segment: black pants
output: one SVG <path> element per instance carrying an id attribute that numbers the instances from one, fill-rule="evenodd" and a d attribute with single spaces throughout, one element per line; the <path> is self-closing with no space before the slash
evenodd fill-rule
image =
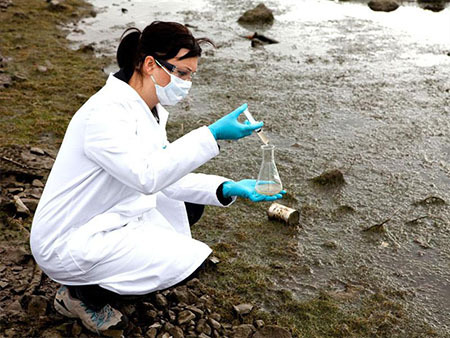
<path id="1" fill-rule="evenodd" d="M 71 295 L 85 303 L 88 307 L 96 311 L 99 310 L 109 303 L 136 299 L 142 297 L 148 296 L 149 295 L 139 296 L 122 296 L 114 292 L 105 289 L 97 285 L 82 285 L 80 286 L 67 286 Z M 204 209 L 204 205 L 202 205 L 185 202 L 186 209 L 190 226 L 194 225 L 202 216 Z M 198 269 L 183 281 L 181 283 L 196 277 L 198 274 L 200 267 Z"/>

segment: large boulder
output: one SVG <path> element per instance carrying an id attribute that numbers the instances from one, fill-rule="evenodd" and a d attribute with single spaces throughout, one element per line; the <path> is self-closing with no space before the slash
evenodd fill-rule
<path id="1" fill-rule="evenodd" d="M 254 8 L 255 9 L 247 10 L 238 20 L 239 24 L 256 25 L 269 25 L 273 23 L 274 17 L 272 11 L 268 8 L 262 3 L 261 3 Z"/>
<path id="2" fill-rule="evenodd" d="M 388 12 L 396 10 L 399 6 L 399 5 L 396 1 L 392 0 L 371 0 L 368 4 L 369 8 L 373 10 L 374 11 L 381 11 Z"/>

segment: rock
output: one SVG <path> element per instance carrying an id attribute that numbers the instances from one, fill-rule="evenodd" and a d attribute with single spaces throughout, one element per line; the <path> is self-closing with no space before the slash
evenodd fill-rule
<path id="1" fill-rule="evenodd" d="M 178 324 L 181 325 L 182 325 L 189 322 L 194 319 L 195 319 L 195 316 L 192 312 L 188 310 L 184 310 L 178 314 Z"/>
<path id="2" fill-rule="evenodd" d="M 32 295 L 30 300 L 28 304 L 28 312 L 31 316 L 35 318 L 39 318 L 40 316 L 44 316 L 46 312 L 48 304 L 48 300 L 46 297 L 37 295 Z"/>
<path id="3" fill-rule="evenodd" d="M 435 12 L 438 12 L 444 10 L 446 6 L 446 1 L 444 0 L 417 0 L 418 5 L 423 9 L 428 10 Z"/>
<path id="4" fill-rule="evenodd" d="M 18 196 L 14 196 L 14 202 L 16 209 L 17 213 L 26 215 L 30 215 L 31 214 L 30 211 L 27 207 Z"/>
<path id="5" fill-rule="evenodd" d="M 199 318 L 203 317 L 204 313 L 205 312 L 200 309 L 194 306 L 187 306 L 186 309 L 189 310 L 195 314 L 197 318 Z"/>
<path id="6" fill-rule="evenodd" d="M 182 329 L 181 328 L 177 326 L 173 326 L 168 332 L 174 338 L 184 338 L 184 334 Z"/>
<path id="7" fill-rule="evenodd" d="M 399 6 L 399 5 L 396 1 L 392 0 L 370 0 L 368 4 L 369 8 L 373 10 L 374 11 L 381 11 L 388 12 L 396 10 Z"/>
<path id="8" fill-rule="evenodd" d="M 158 293 L 155 297 L 155 301 L 156 305 L 160 308 L 166 308 L 168 306 L 168 302 L 166 298 L 162 294 Z"/>
<path id="9" fill-rule="evenodd" d="M 263 328 L 265 324 L 263 320 L 255 320 L 254 322 L 254 326 L 258 329 L 262 328 L 262 326 Z"/>
<path id="10" fill-rule="evenodd" d="M 221 319 L 221 315 L 217 313 L 213 313 L 209 315 L 209 317 L 217 321 L 220 321 Z"/>
<path id="11" fill-rule="evenodd" d="M 70 9 L 70 8 L 68 5 L 64 4 L 62 0 L 52 0 L 48 1 L 48 8 L 53 11 L 64 11 Z"/>
<path id="12" fill-rule="evenodd" d="M 257 25 L 264 25 L 273 24 L 274 18 L 272 11 L 266 7 L 262 2 L 253 9 L 248 10 L 238 19 L 238 23 L 242 24 Z"/>
<path id="13" fill-rule="evenodd" d="M 4 281 L 0 281 L 0 290 L 1 290 L 7 287 L 8 285 L 9 287 L 9 283 Z"/>
<path id="14" fill-rule="evenodd" d="M 241 304 L 233 306 L 233 309 L 237 315 L 245 315 L 251 312 L 254 306 L 251 304 Z"/>
<path id="15" fill-rule="evenodd" d="M 122 13 L 126 14 L 128 11 L 128 9 L 124 8 L 121 9 Z"/>
<path id="16" fill-rule="evenodd" d="M 336 169 L 328 171 L 325 171 L 320 175 L 312 179 L 312 182 L 318 185 L 330 187 L 335 186 L 339 186 L 345 184 L 345 180 L 343 174 L 340 170 Z"/>
<path id="17" fill-rule="evenodd" d="M 48 71 L 48 68 L 42 65 L 39 65 L 36 67 L 39 72 L 44 73 Z"/>
<path id="18" fill-rule="evenodd" d="M 18 246 L 18 247 L 13 248 L 6 251 L 4 257 L 8 257 L 10 261 L 18 265 L 25 264 L 31 256 L 23 247 Z"/>
<path id="19" fill-rule="evenodd" d="M 337 249 L 338 247 L 338 246 L 337 242 L 333 240 L 331 240 L 324 242 L 322 245 L 323 247 L 331 249 Z"/>
<path id="20" fill-rule="evenodd" d="M 212 256 L 208 258 L 208 262 L 215 266 L 216 265 L 220 263 L 220 259 L 215 256 Z"/>
<path id="21" fill-rule="evenodd" d="M 221 326 L 221 324 L 219 322 L 212 318 L 210 318 L 209 317 L 208 322 L 211 326 L 212 327 L 217 330 L 219 330 Z"/>
<path id="22" fill-rule="evenodd" d="M 291 333 L 287 330 L 281 327 L 273 325 L 269 325 L 262 328 L 260 329 L 254 333 L 253 338 L 270 338 L 274 337 L 281 338 L 290 338 L 292 337 Z"/>
<path id="23" fill-rule="evenodd" d="M 22 312 L 23 310 L 23 309 L 19 301 L 17 300 L 16 300 L 10 304 L 6 307 L 6 310 L 10 312 Z"/>
<path id="24" fill-rule="evenodd" d="M 145 335 L 146 338 L 156 338 L 156 336 L 158 332 L 156 328 L 153 327 L 148 329 Z"/>
<path id="25" fill-rule="evenodd" d="M 28 79 L 25 75 L 18 73 L 16 73 L 12 75 L 12 80 L 18 82 L 24 82 L 28 80 Z"/>
<path id="26" fill-rule="evenodd" d="M 254 329 L 253 325 L 249 324 L 244 324 L 237 326 L 233 327 L 233 333 L 232 337 L 235 338 L 249 338 L 253 333 L 255 329 Z"/>
<path id="27" fill-rule="evenodd" d="M 210 335 L 211 335 L 212 330 L 210 326 L 207 324 L 206 320 L 202 318 L 202 319 L 199 320 L 195 329 L 199 334 L 202 333 L 203 333 L 209 336 Z"/>
<path id="28" fill-rule="evenodd" d="M 197 302 L 198 298 L 191 290 L 188 290 L 187 286 L 183 285 L 178 287 L 174 289 L 170 295 L 171 299 L 172 299 L 178 303 L 181 303 L 192 304 Z"/>
<path id="29" fill-rule="evenodd" d="M 190 280 L 186 283 L 186 286 L 191 289 L 199 289 L 202 285 L 199 279 L 198 278 L 194 278 Z"/>
<path id="30" fill-rule="evenodd" d="M 34 213 L 36 211 L 38 204 L 39 201 L 35 199 L 23 198 L 22 201 L 29 210 Z"/>
<path id="31" fill-rule="evenodd" d="M 73 337 L 77 337 L 81 334 L 82 330 L 82 326 L 76 321 L 75 321 L 72 327 L 72 328 L 71 332 Z"/>
<path id="32" fill-rule="evenodd" d="M 195 334 L 195 337 L 200 338 L 210 338 L 210 336 L 205 334 L 206 333 L 200 333 L 197 337 Z"/>
<path id="33" fill-rule="evenodd" d="M 12 79 L 9 75 L 4 73 L 0 73 L 0 88 L 7 88 L 11 86 L 12 84 Z"/>
<path id="34" fill-rule="evenodd" d="M 7 8 L 13 4 L 12 0 L 0 0 L 0 7 L 1 11 L 5 11 Z"/>
<path id="35" fill-rule="evenodd" d="M 102 336 L 110 337 L 115 338 L 123 338 L 124 336 L 124 331 L 122 330 L 107 330 L 102 332 Z"/>
<path id="36" fill-rule="evenodd" d="M 30 150 L 31 153 L 34 154 L 42 156 L 46 155 L 45 154 L 44 150 L 40 149 L 42 148 L 36 147 L 32 147 Z"/>
<path id="37" fill-rule="evenodd" d="M 44 184 L 38 179 L 34 179 L 32 182 L 32 186 L 35 187 L 40 188 L 44 187 Z"/>
<path id="38" fill-rule="evenodd" d="M 89 44 L 80 46 L 79 51 L 83 52 L 84 53 L 93 53 L 95 50 L 95 43 L 91 43 Z"/>

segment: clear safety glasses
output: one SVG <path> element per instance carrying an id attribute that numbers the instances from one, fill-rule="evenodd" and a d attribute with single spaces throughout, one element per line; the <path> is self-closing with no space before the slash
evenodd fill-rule
<path id="1" fill-rule="evenodd" d="M 196 73 L 189 70 L 185 70 L 178 67 L 168 62 L 163 60 L 155 59 L 156 63 L 160 66 L 166 68 L 169 72 L 178 77 L 184 80 L 188 80 L 191 81 L 194 77 Z"/>

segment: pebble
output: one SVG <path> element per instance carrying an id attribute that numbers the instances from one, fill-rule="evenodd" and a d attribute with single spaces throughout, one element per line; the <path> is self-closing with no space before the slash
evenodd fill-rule
<path id="1" fill-rule="evenodd" d="M 245 304 L 234 305 L 233 308 L 236 313 L 236 314 L 241 315 L 245 315 L 251 312 L 254 306 L 251 304 L 247 304 L 243 303 Z"/>
<path id="2" fill-rule="evenodd" d="M 38 179 L 34 179 L 32 182 L 32 186 L 35 187 L 40 188 L 44 187 L 44 184 Z"/>
<path id="3" fill-rule="evenodd" d="M 178 324 L 181 325 L 182 325 L 189 322 L 194 319 L 195 319 L 195 315 L 190 311 L 188 310 L 187 310 L 180 312 L 178 315 Z"/>
<path id="4" fill-rule="evenodd" d="M 45 153 L 44 150 L 38 147 L 31 147 L 30 151 L 33 155 L 34 154 L 42 156 L 46 154 Z"/>

